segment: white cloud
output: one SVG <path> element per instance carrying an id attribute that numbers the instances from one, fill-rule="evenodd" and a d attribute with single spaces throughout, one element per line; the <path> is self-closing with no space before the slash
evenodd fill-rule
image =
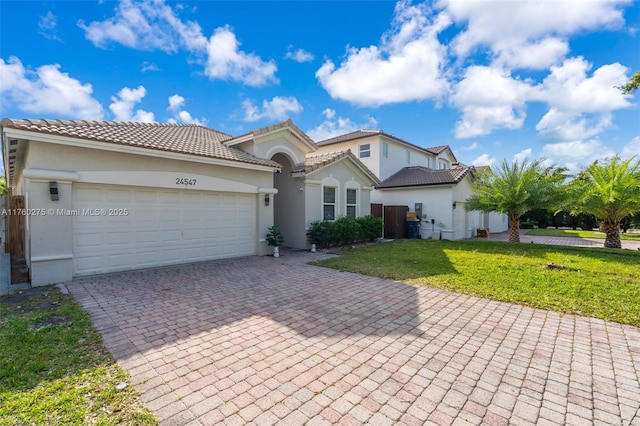
<path id="1" fill-rule="evenodd" d="M 571 140 L 584 139 L 597 135 L 612 125 L 612 111 L 632 106 L 625 96 L 615 87 L 624 84 L 627 80 L 626 73 L 628 69 L 617 63 L 602 66 L 593 72 L 592 77 L 586 76 L 591 67 L 589 63 L 581 57 L 566 59 L 560 66 L 551 67 L 551 72 L 544 80 L 538 93 L 539 99 L 545 101 L 549 106 L 549 110 L 537 124 L 536 129 L 542 133 L 549 134 L 563 140 Z"/>
<path id="2" fill-rule="evenodd" d="M 548 144 L 543 147 L 542 156 L 552 160 L 556 163 L 568 168 L 570 172 L 574 172 L 596 160 L 614 156 L 616 154 L 611 149 L 605 146 L 597 139 L 593 139 L 588 141 L 572 141 Z"/>
<path id="3" fill-rule="evenodd" d="M 185 102 L 185 98 L 177 94 L 168 97 L 169 106 L 168 109 L 174 116 L 167 121 L 173 123 L 184 123 L 202 125 L 206 125 L 207 121 L 206 119 L 202 118 L 201 119 L 193 118 L 189 112 L 183 109 Z"/>
<path id="4" fill-rule="evenodd" d="M 274 76 L 277 68 L 273 60 L 265 62 L 258 56 L 253 53 L 246 53 L 239 50 L 239 43 L 235 35 L 228 26 L 217 28 L 209 40 L 207 47 L 208 56 L 206 65 L 205 74 L 211 78 L 238 80 L 250 86 L 263 86 L 270 83 L 277 83 L 278 79 Z"/>
<path id="5" fill-rule="evenodd" d="M 316 142 L 362 129 L 374 129 L 377 125 L 377 121 L 372 116 L 365 117 L 367 122 L 357 123 L 348 118 L 344 118 L 336 115 L 336 111 L 327 107 L 322 113 L 325 119 L 320 125 L 306 132 L 309 137 Z"/>
<path id="6" fill-rule="evenodd" d="M 516 161 L 520 164 L 522 164 L 526 159 L 531 158 L 532 150 L 531 148 L 526 148 L 513 156 L 513 161 L 516 162 Z"/>
<path id="7" fill-rule="evenodd" d="M 465 146 L 461 147 L 460 150 L 461 151 L 472 151 L 477 149 L 481 146 L 476 142 L 473 142 L 472 144 Z"/>
<path id="8" fill-rule="evenodd" d="M 467 67 L 463 80 L 458 83 L 452 95 L 452 103 L 462 111 L 462 119 L 456 123 L 455 134 L 457 138 L 466 138 L 486 135 L 499 128 L 516 129 L 521 127 L 524 123 L 526 102 L 535 90 L 529 82 L 514 79 L 508 71 L 493 67 L 479 66 Z"/>
<path id="9" fill-rule="evenodd" d="M 75 119 L 102 120 L 104 116 L 102 105 L 92 96 L 93 88 L 91 84 L 84 84 L 65 73 L 61 72 L 59 64 L 43 65 L 34 71 L 26 70 L 20 60 L 16 57 L 10 57 L 7 63 L 0 57 L 0 95 L 1 102 L 12 102 L 14 106 L 21 110 L 36 114 L 51 114 L 57 117 L 67 117 Z"/>
<path id="10" fill-rule="evenodd" d="M 309 62 L 314 60 L 314 55 L 311 53 L 300 48 L 293 50 L 293 46 L 289 46 L 288 50 L 284 58 L 293 60 L 300 63 Z"/>
<path id="11" fill-rule="evenodd" d="M 622 158 L 625 159 L 635 156 L 637 156 L 636 160 L 640 160 L 640 136 L 636 136 L 627 144 L 623 148 L 621 155 Z"/>
<path id="12" fill-rule="evenodd" d="M 112 43 L 118 43 L 131 48 L 141 50 L 161 50 L 167 53 L 173 53 L 183 49 L 193 54 L 204 67 L 204 73 L 211 79 L 233 80 L 252 86 L 259 86 L 279 82 L 275 76 L 277 68 L 274 61 L 264 61 L 257 55 L 239 50 L 240 44 L 232 30 L 227 26 L 216 29 L 210 38 L 205 37 L 199 24 L 192 21 L 182 21 L 170 6 L 166 5 L 163 0 L 145 0 L 141 1 L 121 0 L 115 12 L 115 16 L 103 21 L 97 21 L 86 24 L 81 20 L 77 23 L 85 32 L 85 37 L 99 47 L 106 48 Z M 176 6 L 178 10 L 183 8 Z"/>
<path id="13" fill-rule="evenodd" d="M 583 114 L 571 112 L 572 113 L 558 111 L 556 108 L 551 108 L 536 125 L 536 129 L 542 133 L 551 135 L 560 140 L 574 140 L 590 138 L 599 134 L 612 124 L 612 113 L 592 114 Z"/>
<path id="14" fill-rule="evenodd" d="M 158 67 L 158 65 L 157 64 L 146 61 L 144 61 L 142 65 L 141 70 L 143 72 L 154 72 L 162 70 Z"/>
<path id="15" fill-rule="evenodd" d="M 115 121 L 154 122 L 154 113 L 139 109 L 134 112 L 134 106 L 142 100 L 147 93 L 145 87 L 140 85 L 137 89 L 132 89 L 125 87 L 118 92 L 117 96 L 111 96 L 112 103 L 108 107 L 113 112 Z"/>
<path id="16" fill-rule="evenodd" d="M 175 52 L 183 45 L 190 50 L 201 50 L 205 48 L 207 40 L 202 34 L 201 27 L 196 22 L 188 21 L 184 23 L 180 20 L 169 6 L 165 5 L 163 0 L 156 1 L 150 0 L 139 1 L 127 0 L 121 0 L 115 11 L 115 16 L 104 21 L 95 21 L 87 25 L 81 20 L 77 25 L 85 31 L 85 37 L 97 46 L 105 48 L 112 42 L 116 42 L 128 47 L 141 50 L 153 50 L 158 49 L 168 53 Z"/>
<path id="17" fill-rule="evenodd" d="M 449 25 L 448 16 L 440 14 L 431 22 L 432 12 L 426 2 L 415 6 L 404 0 L 396 3 L 393 28 L 383 35 L 379 46 L 348 49 L 346 59 L 338 66 L 328 59 L 316 73 L 316 77 L 332 98 L 344 100 L 363 106 L 378 106 L 387 104 L 419 100 L 440 98 L 447 91 L 447 82 L 443 75 L 443 68 L 447 51 L 437 38 L 438 33 Z"/>
<path id="18" fill-rule="evenodd" d="M 621 6 L 631 3 L 631 0 L 553 1 L 504 1 L 490 5 L 485 1 L 468 1 L 442 0 L 438 3 L 455 22 L 462 25 L 466 24 L 466 29 L 455 37 L 450 45 L 458 56 L 465 57 L 478 47 L 487 47 L 495 59 L 500 63 L 514 67 L 543 69 L 554 63 L 567 53 L 566 38 L 581 31 L 611 29 L 619 28 L 624 24 L 624 20 Z"/>
<path id="19" fill-rule="evenodd" d="M 481 155 L 474 160 L 473 159 L 472 165 L 476 167 L 487 166 L 493 166 L 496 162 L 496 158 L 491 156 L 490 155 L 485 153 Z"/>
<path id="20" fill-rule="evenodd" d="M 504 47 L 496 59 L 493 64 L 516 68 L 541 69 L 545 69 L 549 66 L 557 63 L 563 59 L 569 52 L 569 46 L 567 42 L 556 38 L 549 37 L 536 42 L 522 45 L 513 43 Z"/>
<path id="21" fill-rule="evenodd" d="M 46 15 L 40 16 L 38 24 L 39 34 L 45 37 L 45 38 L 54 40 L 61 41 L 57 31 L 57 16 L 50 11 L 48 11 Z"/>
<path id="22" fill-rule="evenodd" d="M 299 113 L 304 109 L 295 97 L 283 97 L 275 96 L 270 101 L 264 100 L 262 104 L 262 110 L 258 107 L 250 100 L 245 100 L 242 104 L 245 113 L 244 120 L 250 122 L 254 122 L 262 119 L 277 120 L 282 121 L 288 118 L 291 113 Z"/>

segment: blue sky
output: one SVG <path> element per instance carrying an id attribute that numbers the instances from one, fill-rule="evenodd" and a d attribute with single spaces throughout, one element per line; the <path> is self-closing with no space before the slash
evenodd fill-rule
<path id="1" fill-rule="evenodd" d="M 183 1 L 0 1 L 0 116 L 14 118 L 49 118 L 199 123 L 235 135 L 290 118 L 316 141 L 362 128 L 382 130 L 423 147 L 449 144 L 461 163 L 477 165 L 496 165 L 503 160 L 544 158 L 574 170 L 596 159 L 618 154 L 626 158 L 640 154 L 640 94 L 623 96 L 615 86 L 623 85 L 640 66 L 640 2 L 627 1 L 398 1 Z"/>

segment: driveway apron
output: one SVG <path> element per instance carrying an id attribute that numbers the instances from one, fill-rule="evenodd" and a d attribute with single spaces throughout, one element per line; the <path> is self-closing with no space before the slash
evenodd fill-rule
<path id="1" fill-rule="evenodd" d="M 88 312 L 108 348 L 128 372 L 143 401 L 165 425 L 257 424 L 325 425 L 521 424 L 569 424 L 640 425 L 640 329 L 591 318 L 566 315 L 419 286 L 312 266 L 306 262 L 331 256 L 322 253 L 286 252 L 280 258 L 256 257 L 217 261 L 79 279 L 66 283 L 69 290 Z"/>

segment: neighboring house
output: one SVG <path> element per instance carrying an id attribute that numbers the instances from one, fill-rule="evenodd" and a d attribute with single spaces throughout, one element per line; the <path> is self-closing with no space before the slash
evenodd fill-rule
<path id="1" fill-rule="evenodd" d="M 432 237 L 432 231 L 439 231 L 442 238 L 458 240 L 474 236 L 476 228 L 486 228 L 496 232 L 502 232 L 508 229 L 507 215 L 492 213 L 466 212 L 464 208 L 465 201 L 471 194 L 471 184 L 474 178 L 474 167 L 466 166 L 459 163 L 449 146 L 423 148 L 378 130 L 360 130 L 355 132 L 318 142 L 319 152 L 326 152 L 338 149 L 350 149 L 382 182 L 371 195 L 371 202 L 386 205 L 396 205 L 407 206 L 410 211 L 414 211 L 417 203 L 422 204 L 421 226 L 420 233 L 423 239 Z"/>
<path id="2" fill-rule="evenodd" d="M 52 120 L 21 120 L 3 119 L 1 124 L 3 157 L 7 181 L 14 194 L 24 196 L 27 209 L 24 252 L 33 286 L 70 280 L 74 277 L 198 261 L 269 253 L 265 238 L 268 226 L 280 224 L 288 247 L 306 248 L 305 227 L 329 214 L 363 216 L 370 213 L 370 193 L 380 181 L 349 151 L 317 156 L 314 142 L 290 121 L 256 130 L 237 137 L 199 125 Z M 322 195 L 331 193 L 334 197 L 332 204 Z"/>

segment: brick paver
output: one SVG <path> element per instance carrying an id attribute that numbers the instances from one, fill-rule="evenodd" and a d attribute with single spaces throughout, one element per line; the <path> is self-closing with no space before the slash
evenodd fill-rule
<path id="1" fill-rule="evenodd" d="M 330 255 L 284 251 L 282 258 L 258 257 L 202 263 L 74 280 L 66 286 L 89 313 L 108 347 L 128 372 L 144 403 L 167 425 L 250 424 L 375 424 L 592 424 L 640 425 L 640 329 L 595 319 L 565 315 L 418 286 L 311 266 L 305 263 Z"/>

